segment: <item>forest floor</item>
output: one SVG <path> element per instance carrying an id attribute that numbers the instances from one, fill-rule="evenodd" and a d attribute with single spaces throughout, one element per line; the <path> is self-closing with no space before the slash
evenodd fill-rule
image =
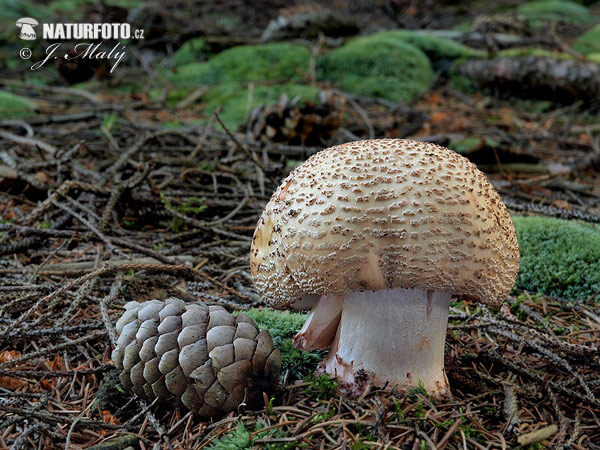
<path id="1" fill-rule="evenodd" d="M 257 219 L 279 182 L 297 165 L 324 146 L 371 137 L 404 137 L 446 145 L 465 155 L 487 174 L 513 215 L 568 219 L 597 234 L 600 221 L 600 139 L 599 104 L 584 97 L 560 102 L 487 89 L 457 87 L 443 68 L 438 69 L 425 91 L 404 102 L 350 93 L 324 82 L 310 80 L 329 98 L 325 113 L 313 105 L 301 116 L 311 141 L 265 140 L 261 117 L 276 111 L 297 111 L 289 98 L 270 110 L 254 109 L 255 129 L 222 127 L 220 109 L 207 111 L 203 84 L 183 90 L 157 67 L 159 56 L 166 58 L 192 36 L 202 36 L 213 48 L 258 43 L 262 31 L 286 2 L 258 2 L 253 8 L 227 1 L 217 6 L 197 5 L 199 17 L 213 17 L 182 28 L 183 12 L 152 11 L 162 19 L 146 22 L 156 37 L 154 44 L 132 49 L 130 62 L 118 68 L 113 78 L 95 67 L 48 67 L 34 75 L 14 61 L 0 69 L 0 86 L 36 105 L 32 114 L 0 117 L 0 277 L 0 448 L 214 448 L 327 449 L 600 448 L 600 290 L 595 283 L 559 292 L 528 289 L 524 281 L 497 307 L 453 301 L 446 345 L 446 370 L 452 390 L 451 397 L 435 401 L 422 388 L 397 396 L 373 387 L 358 398 L 342 396 L 333 380 L 313 377 L 314 361 L 301 355 L 294 371 L 284 372 L 277 391 L 259 407 L 206 421 L 189 412 L 162 405 L 143 407 L 107 381 L 114 372 L 107 329 L 117 319 L 127 301 L 174 297 L 224 306 L 230 311 L 262 308 L 249 272 L 248 254 Z M 482 2 L 417 9 L 406 2 L 384 2 L 376 8 L 364 2 L 340 2 L 338 7 L 365 34 L 386 28 L 448 29 L 496 12 Z M 565 51 L 576 37 L 565 27 L 545 49 Z M 235 33 L 227 25 L 216 35 L 211 25 L 219 14 L 235 18 Z M 83 17 L 123 13 L 107 7 L 76 12 Z M 590 265 L 589 257 L 600 253 L 596 246 L 568 266 Z M 490 52 L 486 38 L 472 44 L 474 49 Z M 66 79 L 83 75 L 94 77 L 71 86 Z M 334 117 L 332 128 L 316 117 Z M 16 44 L 7 40 L 4 52 L 13 52 Z M 514 6 L 517 2 L 503 2 L 493 8 Z"/>

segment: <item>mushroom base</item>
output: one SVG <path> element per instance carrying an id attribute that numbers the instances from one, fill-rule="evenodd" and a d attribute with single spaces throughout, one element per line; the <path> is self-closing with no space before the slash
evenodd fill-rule
<path id="1" fill-rule="evenodd" d="M 353 292 L 344 297 L 340 321 L 328 355 L 320 365 L 320 370 L 337 377 L 343 389 L 356 393 L 362 392 L 369 384 L 405 390 L 422 384 L 429 394 L 439 396 L 448 393 L 448 382 L 444 370 L 444 350 L 451 293 L 399 288 L 398 289 L 363 292 Z"/>

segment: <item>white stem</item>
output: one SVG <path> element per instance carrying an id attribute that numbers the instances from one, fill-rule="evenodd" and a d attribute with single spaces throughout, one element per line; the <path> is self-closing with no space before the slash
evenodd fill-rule
<path id="1" fill-rule="evenodd" d="M 322 369 L 339 378 L 341 385 L 359 392 L 365 388 L 370 378 L 377 386 L 389 381 L 389 386 L 403 389 L 418 386 L 420 380 L 428 392 L 435 395 L 443 394 L 449 389 L 444 370 L 444 351 L 447 322 L 451 294 L 447 293 L 399 288 L 398 289 L 350 293 L 344 299 L 342 315 L 337 332 L 328 355 L 321 365 Z"/>
<path id="2" fill-rule="evenodd" d="M 336 334 L 341 316 L 344 300 L 344 296 L 328 295 L 324 295 L 320 299 L 309 315 L 303 326 L 293 339 L 293 344 L 298 348 L 304 350 L 310 350 L 325 349 L 331 345 Z"/>

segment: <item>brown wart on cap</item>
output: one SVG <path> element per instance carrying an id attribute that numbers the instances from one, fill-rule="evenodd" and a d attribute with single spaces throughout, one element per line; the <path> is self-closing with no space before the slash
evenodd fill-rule
<path id="1" fill-rule="evenodd" d="M 354 142 L 330 148 L 315 154 L 288 176 L 273 195 L 260 218 L 254 235 L 250 258 L 251 270 L 257 290 L 272 307 L 281 308 L 314 309 L 293 342 L 301 349 L 331 349 L 319 368 L 341 379 L 342 386 L 360 392 L 366 371 L 378 385 L 387 382 L 401 389 L 418 385 L 420 380 L 431 394 L 443 394 L 448 388 L 444 367 L 444 348 L 450 299 L 452 294 L 490 303 L 504 300 L 513 286 L 519 268 L 519 254 L 516 234 L 507 209 L 485 176 L 467 159 L 450 150 L 433 144 L 397 139 L 384 139 Z"/>

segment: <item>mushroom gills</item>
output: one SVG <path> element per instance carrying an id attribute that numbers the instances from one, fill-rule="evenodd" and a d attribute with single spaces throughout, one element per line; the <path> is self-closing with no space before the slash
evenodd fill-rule
<path id="1" fill-rule="evenodd" d="M 403 390 L 418 386 L 420 382 L 431 395 L 438 396 L 448 392 L 448 383 L 444 370 L 444 351 L 448 314 L 451 294 L 417 289 L 396 288 L 391 290 L 352 292 L 334 303 L 342 308 L 339 324 L 328 355 L 320 365 L 320 369 L 338 378 L 341 387 L 359 394 L 369 382 L 380 386 L 384 384 Z M 320 302 L 309 321 L 320 308 Z"/>
<path id="2" fill-rule="evenodd" d="M 322 295 L 312 310 L 300 331 L 293 337 L 293 345 L 302 350 L 315 350 L 324 349 L 331 346 L 335 337 L 342 314 L 342 308 L 345 296 L 331 295 Z"/>

